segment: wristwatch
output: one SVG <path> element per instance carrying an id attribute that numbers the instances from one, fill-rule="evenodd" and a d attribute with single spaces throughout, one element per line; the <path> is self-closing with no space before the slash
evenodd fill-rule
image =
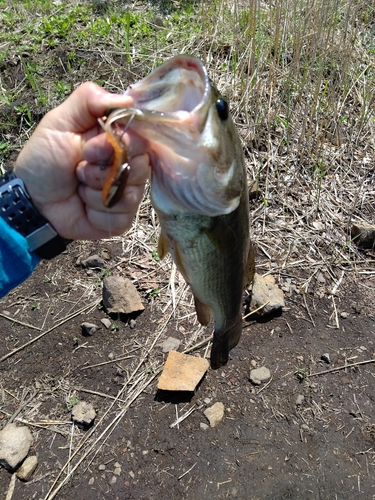
<path id="1" fill-rule="evenodd" d="M 0 215 L 10 226 L 26 238 L 29 251 L 33 252 L 43 259 L 50 259 L 60 254 L 67 248 L 64 239 L 58 235 L 54 229 L 32 204 L 30 197 L 22 180 L 16 177 L 11 170 L 0 177 Z"/>

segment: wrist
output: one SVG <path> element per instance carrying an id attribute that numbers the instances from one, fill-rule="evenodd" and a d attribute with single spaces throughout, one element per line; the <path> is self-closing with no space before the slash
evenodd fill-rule
<path id="1" fill-rule="evenodd" d="M 50 259 L 62 253 L 66 248 L 66 242 L 58 234 L 53 227 L 39 212 L 34 206 L 22 180 L 16 177 L 11 170 L 0 177 L 0 214 L 6 223 L 26 238 L 29 251 L 34 253 L 42 259 Z"/>

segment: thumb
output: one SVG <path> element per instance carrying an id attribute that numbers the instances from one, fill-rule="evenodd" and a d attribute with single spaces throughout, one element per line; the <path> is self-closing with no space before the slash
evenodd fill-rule
<path id="1" fill-rule="evenodd" d="M 97 118 L 104 116 L 106 112 L 109 108 L 120 107 L 132 107 L 133 103 L 133 99 L 128 96 L 110 93 L 93 82 L 85 82 L 78 87 L 62 104 L 48 113 L 44 118 L 45 126 L 64 132 L 83 133 L 88 130 L 97 125 Z"/>

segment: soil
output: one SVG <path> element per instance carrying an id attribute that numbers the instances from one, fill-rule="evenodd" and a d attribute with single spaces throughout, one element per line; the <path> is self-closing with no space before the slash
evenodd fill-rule
<path id="1" fill-rule="evenodd" d="M 62 481 L 69 470 L 79 463 L 69 480 L 57 493 L 57 499 L 135 499 L 182 498 L 295 499 L 375 499 L 375 359 L 374 276 L 363 274 L 358 282 L 353 271 L 346 273 L 334 296 L 327 294 L 327 285 L 322 277 L 304 294 L 298 290 L 302 272 L 279 276 L 279 284 L 285 288 L 286 306 L 281 316 L 245 321 L 241 343 L 232 351 L 228 365 L 216 371 L 209 370 L 194 394 L 167 396 L 157 392 L 157 376 L 166 356 L 158 344 L 170 335 L 181 340 L 180 350 L 208 336 L 212 330 L 199 328 L 193 317 L 178 319 L 185 306 L 178 305 L 174 318 L 163 294 L 161 279 L 169 280 L 162 264 L 151 261 L 147 267 L 125 263 L 121 239 L 96 243 L 73 243 L 63 255 L 50 262 L 42 262 L 32 277 L 1 301 L 2 356 L 23 345 L 55 325 L 61 324 L 39 339 L 0 363 L 2 394 L 0 420 L 2 427 L 16 412 L 15 421 L 26 423 L 33 432 L 34 443 L 30 454 L 38 454 L 39 467 L 29 483 L 16 482 L 13 499 L 44 499 L 67 461 L 72 460 L 57 481 Z M 145 305 L 145 311 L 129 324 L 129 318 L 110 318 L 113 328 L 106 329 L 99 321 L 107 316 L 100 306 L 102 271 L 85 269 L 78 263 L 82 258 L 96 253 L 107 259 L 106 269 L 134 279 Z M 70 423 L 71 408 L 79 400 L 89 401 L 98 410 L 94 427 L 85 431 Z M 208 423 L 203 413 L 206 408 L 219 401 L 225 404 L 225 418 L 216 428 L 202 428 L 201 423 Z M 269 367 L 272 379 L 262 386 L 253 386 L 249 380 L 249 370 L 255 365 Z M 84 320 L 102 326 L 93 336 L 83 337 L 80 325 Z M 4 469 L 0 471 L 0 491 L 7 492 L 11 474 Z M 185 414 L 191 407 L 195 410 L 177 425 L 171 427 L 177 417 Z M 150 294 L 155 279 L 162 291 L 155 297 Z M 71 314 L 91 304 L 90 309 L 63 321 Z M 205 355 L 207 348 L 202 346 L 193 355 Z M 129 385 L 125 383 L 134 371 L 135 375 Z M 35 330 L 16 321 L 41 328 Z M 127 404 L 112 399 L 117 396 Z"/>

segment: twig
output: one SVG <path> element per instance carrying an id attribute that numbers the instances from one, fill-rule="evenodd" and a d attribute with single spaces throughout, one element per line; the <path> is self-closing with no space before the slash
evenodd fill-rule
<path id="1" fill-rule="evenodd" d="M 33 400 L 37 393 L 37 391 L 34 391 L 31 395 L 26 401 L 22 402 L 21 403 L 19 407 L 13 414 L 10 418 L 8 422 L 8 424 L 14 421 L 14 420 L 23 409 L 24 408 Z"/>
<path id="2" fill-rule="evenodd" d="M 15 473 L 13 474 L 12 474 L 6 497 L 5 496 L 5 500 L 11 500 L 15 487 L 16 477 L 16 473 Z"/>
<path id="3" fill-rule="evenodd" d="M 270 301 L 267 301 L 267 302 L 260 306 L 256 309 L 254 310 L 242 317 L 242 321 L 243 320 L 250 316 L 254 314 L 265 307 Z"/>
<path id="4" fill-rule="evenodd" d="M 178 478 L 179 481 L 181 479 L 186 475 L 196 466 L 197 462 L 195 463 L 194 463 L 192 467 L 191 467 L 184 473 L 180 476 Z"/>
<path id="5" fill-rule="evenodd" d="M 93 391 L 88 389 L 80 388 L 79 391 L 95 395 L 106 398 L 113 399 L 122 403 L 126 403 L 126 401 L 118 398 L 117 396 L 111 396 L 111 395 L 95 391 Z"/>
<path id="6" fill-rule="evenodd" d="M 124 356 L 126 357 L 121 357 L 111 360 L 99 363 L 92 365 L 81 367 L 81 370 L 85 370 L 91 368 L 100 366 L 117 362 L 118 361 L 133 358 L 136 356 Z"/>
<path id="7" fill-rule="evenodd" d="M 338 367 L 332 369 L 305 375 L 308 377 L 311 377 L 325 374 L 335 372 L 340 370 L 357 366 L 362 365 L 373 363 L 375 362 L 375 359 L 370 359 L 372 360 L 367 360 Z"/>
<path id="8" fill-rule="evenodd" d="M 19 320 L 12 317 L 6 315 L 2 313 L 0 313 L 0 316 L 10 321 L 21 325 L 26 327 L 40 331 L 43 330 L 39 327 L 36 327 L 36 326 L 25 323 Z"/>
<path id="9" fill-rule="evenodd" d="M 58 323 L 28 342 L 8 353 L 0 359 L 0 363 L 32 344 L 63 324 L 76 316 L 77 316 L 94 305 L 100 302 L 96 300 L 96 301 L 90 304 L 71 314 Z"/>
<path id="10" fill-rule="evenodd" d="M 201 347 L 202 347 L 212 341 L 213 337 L 214 336 L 207 337 L 209 338 L 204 339 L 198 343 L 191 347 L 186 349 L 187 350 L 182 351 L 183 354 L 186 354 Z"/>
<path id="11" fill-rule="evenodd" d="M 180 423 L 184 420 L 192 413 L 197 409 L 195 406 L 193 406 L 183 415 L 178 418 L 171 424 L 170 423 L 170 428 L 172 428 L 179 425 L 179 423 Z"/>

